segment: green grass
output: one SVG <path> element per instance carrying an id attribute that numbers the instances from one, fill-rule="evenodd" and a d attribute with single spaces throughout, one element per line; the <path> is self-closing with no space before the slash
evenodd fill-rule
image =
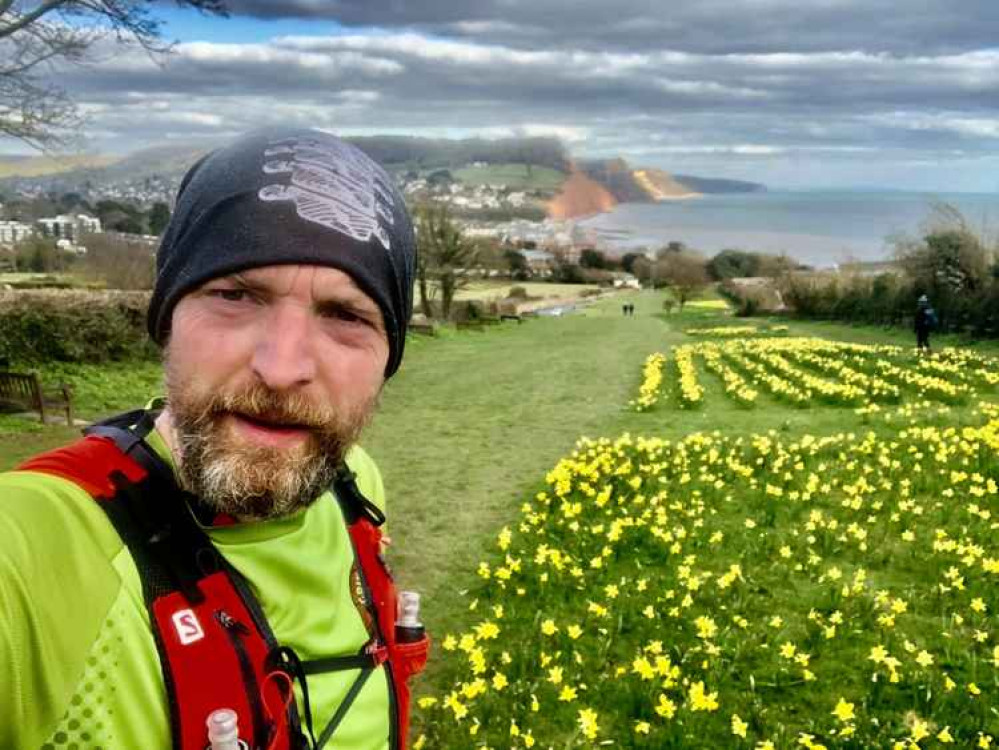
<path id="1" fill-rule="evenodd" d="M 562 298 L 569 298 L 580 297 L 586 292 L 591 292 L 599 289 L 598 285 L 584 284 L 570 284 L 535 282 L 509 282 L 477 281 L 469 283 L 458 292 L 457 299 L 464 300 L 476 300 L 505 299 L 511 288 L 516 287 L 524 288 L 530 297 L 541 298 L 551 297 Z"/>
<path id="2" fill-rule="evenodd" d="M 458 290 L 455 300 L 496 301 L 506 299 L 511 287 L 523 287 L 531 298 L 557 298 L 561 299 L 582 297 L 584 293 L 598 290 L 599 286 L 588 284 L 571 284 L 536 282 L 513 282 L 506 280 L 477 280 L 469 283 Z M 440 299 L 432 282 L 430 288 L 432 299 Z M 414 286 L 414 300 L 419 300 L 419 290 Z"/>
<path id="3" fill-rule="evenodd" d="M 583 436 L 653 435 L 676 441 L 698 431 L 721 431 L 728 439 L 772 430 L 780 439 L 791 440 L 804 433 L 825 434 L 844 432 L 889 434 L 897 426 L 859 416 L 849 409 L 828 406 L 794 409 L 765 398 L 756 409 L 746 409 L 725 398 L 713 377 L 703 376 L 707 390 L 704 408 L 680 412 L 669 401 L 649 413 L 637 414 L 625 408 L 637 392 L 642 364 L 649 353 L 691 341 L 683 329 L 738 322 L 710 307 L 689 307 L 682 313 L 663 314 L 661 293 L 645 292 L 627 295 L 638 306 L 634 318 L 621 316 L 622 296 L 598 302 L 582 315 L 505 324 L 477 332 L 449 332 L 435 339 L 410 338 L 403 368 L 386 387 L 380 411 L 363 442 L 382 468 L 389 499 L 390 532 L 395 542 L 389 555 L 402 585 L 424 593 L 424 619 L 436 635 L 462 629 L 482 618 L 469 610 L 470 597 L 462 593 L 479 585 L 475 570 L 481 558 L 495 559 L 495 537 L 500 528 L 519 524 L 521 506 L 543 488 L 545 475 Z M 45 374 L 69 377 L 77 385 L 81 412 L 93 415 L 133 407 L 158 391 L 158 366 L 143 363 L 134 378 L 131 365 L 106 368 L 69 368 Z M 814 335 L 863 342 L 913 344 L 910 332 L 820 323 L 773 320 L 790 325 L 789 336 Z M 0 419 L 0 467 L 8 467 L 32 452 L 63 442 L 69 433 L 63 427 L 13 434 L 8 424 Z M 436 653 L 424 689 L 443 688 L 454 658 Z M 943 425 L 971 420 L 971 406 L 928 417 L 930 422 Z M 736 533 L 734 518 L 721 519 L 729 535 Z M 983 351 L 998 353 L 999 345 L 991 342 L 978 345 Z M 762 546 L 753 552 L 761 561 L 767 552 Z M 934 345 L 949 343 L 939 336 Z"/>
<path id="4" fill-rule="evenodd" d="M 529 173 L 526 165 L 517 163 L 473 167 L 469 166 L 456 170 L 452 173 L 458 180 L 471 185 L 491 184 L 496 185 L 505 185 L 514 190 L 536 190 L 556 191 L 566 179 L 565 173 L 546 167 L 532 166 Z"/>
<path id="5" fill-rule="evenodd" d="M 9 285 L 15 288 L 29 288 L 34 289 L 50 287 L 64 288 L 69 287 L 86 287 L 92 283 L 76 274 L 55 272 L 47 273 L 23 272 L 5 272 L 0 274 L 0 285 Z"/>
<path id="6" fill-rule="evenodd" d="M 455 614 L 454 585 L 477 559 L 483 538 L 511 519 L 519 502 L 581 434 L 602 434 L 630 417 L 623 411 L 638 374 L 622 364 L 639 362 L 662 335 L 662 325 L 650 314 L 657 309 L 657 298 L 652 294 L 636 298 L 639 312 L 634 318 L 622 318 L 618 301 L 598 303 L 589 315 L 511 323 L 436 340 L 411 339 L 403 368 L 386 389 L 381 409 L 364 442 L 382 467 L 394 517 L 402 521 L 393 528 L 395 565 L 404 583 L 420 588 L 426 596 L 426 618 L 431 624 L 448 622 Z"/>
<path id="7" fill-rule="evenodd" d="M 716 380 L 701 372 L 706 392 L 703 406 L 687 411 L 677 409 L 669 370 L 665 403 L 647 414 L 608 414 L 596 434 L 579 423 L 581 436 L 649 435 L 661 439 L 653 445 L 630 440 L 587 444 L 552 471 L 541 496 L 537 483 L 521 493 L 501 535 L 502 514 L 452 586 L 460 586 L 455 627 L 433 675 L 432 706 L 417 716 L 429 747 L 527 746 L 509 734 L 532 732 L 540 747 L 576 748 L 609 744 L 633 748 L 750 747 L 769 739 L 781 748 L 799 747 L 802 731 L 816 736 L 824 748 L 885 747 L 928 730 L 933 737 L 946 728 L 966 746 L 982 732 L 996 735 L 999 723 L 989 711 L 997 696 L 990 618 L 975 612 L 972 600 L 979 597 L 991 614 L 999 602 L 975 559 L 934 547 L 939 529 L 995 560 L 994 522 L 969 516 L 972 508 L 994 508 L 994 497 L 975 504 L 969 485 L 986 497 L 985 478 L 997 475 L 996 440 L 990 433 L 954 433 L 950 427 L 983 423 L 973 404 L 905 412 L 893 422 L 861 416 L 849 408 L 817 405 L 798 410 L 764 397 L 753 410 L 729 402 Z M 913 344 L 906 332 L 793 323 L 791 335 L 809 334 L 869 342 Z M 667 353 L 688 326 L 725 322 L 715 311 L 694 308 L 683 314 L 656 315 L 666 324 L 654 347 Z M 636 677 L 636 661 L 658 642 L 678 671 L 674 679 Z M 899 687 L 867 657 L 882 645 L 901 662 Z M 691 686 L 701 680 L 719 697 L 720 709 L 692 711 Z M 831 716 L 840 698 L 853 705 L 855 740 L 839 734 L 848 724 Z M 965 583 L 945 596 L 935 585 L 957 563 Z M 819 451 L 794 444 L 805 435 L 838 436 Z M 668 722 L 654 712 L 662 695 L 683 707 Z M 578 712 L 595 708 L 600 728 L 587 738 Z M 695 633 L 699 617 L 712 617 L 710 642 Z M 715 585 L 735 565 L 740 571 L 733 584 L 722 590 Z M 733 714 L 746 723 L 746 741 L 733 737 Z M 778 652 L 790 645 L 809 660 L 796 663 Z M 888 618 L 890 602 L 906 602 L 906 611 Z M 563 567 L 552 564 L 551 551 L 572 557 Z M 551 666 L 565 670 L 558 687 L 552 684 Z M 650 722 L 650 735 L 635 732 L 638 720 Z M 624 541 L 607 536 L 620 521 Z M 740 461 L 750 474 L 737 473 L 728 458 Z M 635 388 L 642 359 L 631 362 Z M 768 434 L 764 443 L 746 441 L 751 434 Z M 924 649 L 931 667 L 914 663 Z M 567 635 L 569 626 L 581 628 L 579 639 Z M 858 486 L 862 504 L 849 506 Z M 689 587 L 690 570 L 703 579 Z M 604 321 L 617 309 L 606 304 Z M 602 336 L 609 357 L 614 346 Z"/>
<path id="8" fill-rule="evenodd" d="M 140 406 L 161 391 L 162 373 L 159 363 L 154 361 L 116 362 L 99 365 L 52 363 L 40 366 L 11 364 L 11 370 L 22 372 L 37 372 L 41 377 L 44 391 L 53 390 L 61 383 L 68 383 L 73 389 L 74 418 L 91 421 Z M 22 441 L 23 434 L 37 434 L 39 440 L 44 440 L 43 434 L 50 428 L 42 426 L 37 414 L 26 413 L 20 414 L 0 414 L 0 468 L 8 466 L 15 461 L 30 455 L 36 446 L 26 446 Z M 49 423 L 57 425 L 65 420 L 64 413 L 54 410 L 48 416 Z M 54 427 L 52 444 L 58 444 L 63 438 L 63 434 Z"/>

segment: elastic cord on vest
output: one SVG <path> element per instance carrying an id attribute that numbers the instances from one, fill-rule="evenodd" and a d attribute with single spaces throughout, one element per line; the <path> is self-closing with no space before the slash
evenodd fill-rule
<path id="1" fill-rule="evenodd" d="M 312 750 L 322 750 L 342 722 L 367 680 L 381 661 L 378 657 L 365 651 L 354 656 L 331 657 L 303 662 L 292 648 L 284 646 L 272 650 L 269 660 L 273 667 L 286 673 L 299 683 L 302 693 L 306 727 L 311 744 Z M 307 676 L 350 669 L 359 669 L 360 671 L 338 708 L 317 739 L 314 732 Z"/>

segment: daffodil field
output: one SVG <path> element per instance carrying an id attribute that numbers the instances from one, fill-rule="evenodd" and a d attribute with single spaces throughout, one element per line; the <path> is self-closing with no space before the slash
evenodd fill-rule
<path id="1" fill-rule="evenodd" d="M 481 562 L 470 630 L 445 636 L 443 652 L 458 665 L 451 690 L 422 700 L 424 733 L 417 746 L 438 748 L 585 747 L 672 748 L 676 747 L 843 748 L 990 747 L 999 733 L 999 629 L 995 628 L 999 563 L 996 505 L 999 438 L 999 410 L 986 403 L 976 413 L 977 425 L 942 429 L 909 427 L 889 436 L 850 434 L 782 439 L 772 434 L 746 438 L 699 433 L 677 442 L 624 436 L 616 440 L 584 440 L 548 474 L 546 489 L 524 504 L 519 525 L 501 531 L 493 559 Z"/>
<path id="2" fill-rule="evenodd" d="M 713 340 L 681 344 L 646 358 L 632 411 L 708 410 L 719 397 L 747 410 L 843 407 L 852 427 L 829 434 L 695 432 L 679 439 L 656 438 L 656 416 L 649 415 L 648 435 L 583 440 L 546 475 L 543 489 L 522 503 L 518 521 L 502 529 L 465 593 L 468 609 L 465 628 L 437 635 L 445 687 L 417 699 L 415 749 L 723 748 L 999 748 L 999 407 L 990 400 L 999 381 L 999 361 L 956 347 L 918 359 L 910 349 L 795 337 L 706 335 Z"/>

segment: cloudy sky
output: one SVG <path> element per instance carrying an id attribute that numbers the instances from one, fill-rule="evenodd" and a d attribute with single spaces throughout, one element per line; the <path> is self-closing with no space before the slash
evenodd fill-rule
<path id="1" fill-rule="evenodd" d="M 208 18 L 159 3 L 167 37 L 179 41 L 173 56 L 157 63 L 140 51 L 119 51 L 86 68 L 59 74 L 89 116 L 86 132 L 93 150 L 128 150 L 157 142 L 233 134 L 264 123 L 293 121 L 349 134 L 389 133 L 452 137 L 550 134 L 562 137 L 576 156 L 623 156 L 635 164 L 686 173 L 757 180 L 776 188 L 885 187 L 940 191 L 999 191 L 999 2 L 992 0 L 474 0 L 229 0 L 230 19 Z"/>

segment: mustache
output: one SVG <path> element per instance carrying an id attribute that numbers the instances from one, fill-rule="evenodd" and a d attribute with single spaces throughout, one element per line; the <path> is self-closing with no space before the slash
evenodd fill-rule
<path id="1" fill-rule="evenodd" d="M 195 421 L 200 425 L 227 414 L 234 414 L 264 423 L 322 431 L 337 422 L 337 415 L 332 409 L 319 405 L 301 394 L 281 394 L 261 386 L 252 386 L 239 391 L 216 393 L 203 402 Z"/>

